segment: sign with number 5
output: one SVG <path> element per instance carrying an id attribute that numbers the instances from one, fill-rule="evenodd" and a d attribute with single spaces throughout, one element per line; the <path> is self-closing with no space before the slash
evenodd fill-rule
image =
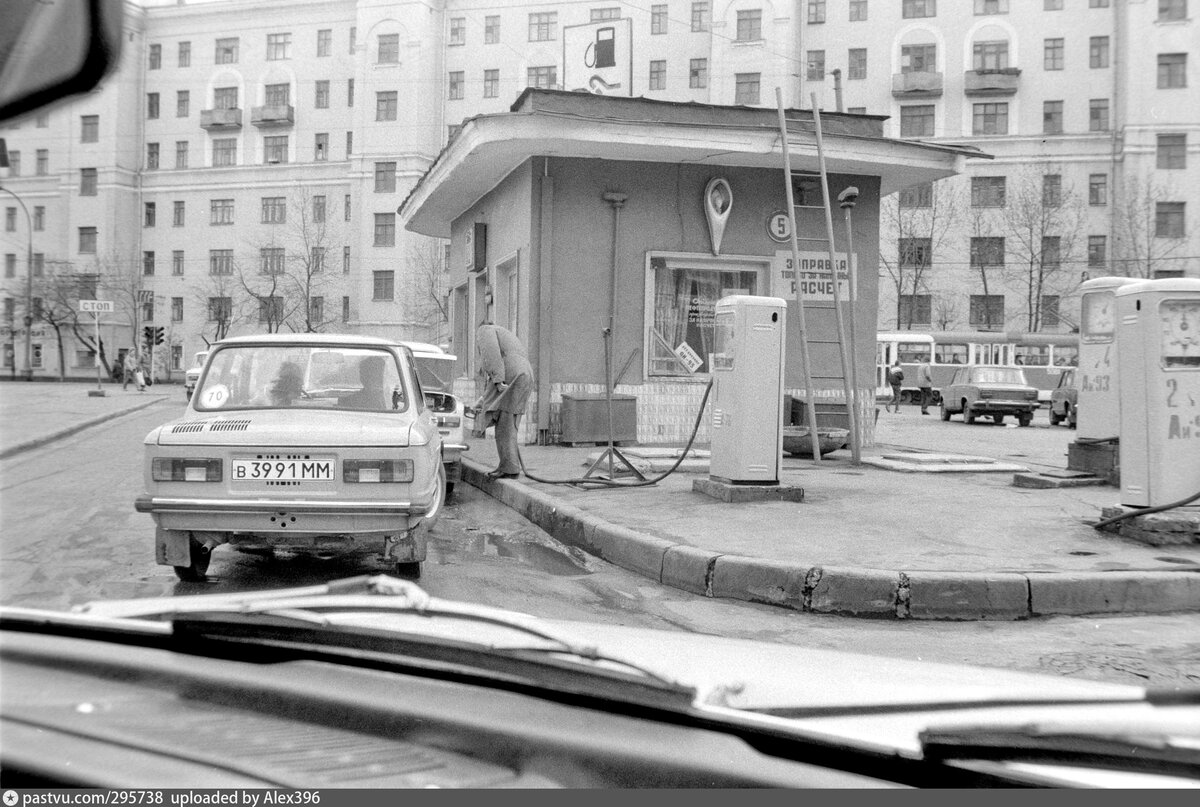
<path id="1" fill-rule="evenodd" d="M 770 214 L 767 223 L 767 232 L 771 239 L 780 243 L 784 243 L 790 240 L 792 231 L 790 218 L 785 211 L 776 211 Z"/>

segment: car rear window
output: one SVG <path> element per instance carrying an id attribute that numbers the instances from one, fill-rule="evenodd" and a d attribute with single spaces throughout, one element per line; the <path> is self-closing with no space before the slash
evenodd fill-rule
<path id="1" fill-rule="evenodd" d="M 972 378 L 975 383 L 997 383 L 1019 385 L 1027 385 L 1026 379 L 1023 372 L 1017 369 L 994 367 L 980 367 L 972 370 Z"/>
<path id="2" fill-rule="evenodd" d="M 395 355 L 386 349 L 369 347 L 296 345 L 236 345 L 216 349 L 202 385 L 195 398 L 195 407 L 201 411 L 258 408 L 285 409 L 327 409 L 390 412 L 407 411 L 411 398 Z"/>

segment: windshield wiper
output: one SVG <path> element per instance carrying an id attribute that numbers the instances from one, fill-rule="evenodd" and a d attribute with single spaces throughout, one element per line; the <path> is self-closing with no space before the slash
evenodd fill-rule
<path id="1" fill-rule="evenodd" d="M 983 760 L 1009 762 L 1041 763 L 1052 762 L 1077 766 L 1112 768 L 1200 779 L 1200 737 L 1193 728 L 1179 733 L 1135 726 L 1097 726 L 1044 723 L 1034 723 L 1017 726 L 970 726 L 942 729 L 927 729 L 918 734 L 925 759 L 937 761 Z"/>

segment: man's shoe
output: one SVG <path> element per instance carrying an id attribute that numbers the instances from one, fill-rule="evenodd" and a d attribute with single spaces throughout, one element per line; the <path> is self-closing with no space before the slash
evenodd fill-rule
<path id="1" fill-rule="evenodd" d="M 929 415 L 930 413 L 926 410 L 922 410 L 921 414 L 924 415 Z"/>
<path id="2" fill-rule="evenodd" d="M 520 473 L 510 472 L 502 472 L 497 469 L 497 470 L 490 471 L 486 474 L 489 479 L 514 479 L 519 477 Z"/>

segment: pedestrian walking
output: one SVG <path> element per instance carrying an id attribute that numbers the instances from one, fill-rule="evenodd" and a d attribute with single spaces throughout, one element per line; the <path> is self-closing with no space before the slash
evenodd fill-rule
<path id="1" fill-rule="evenodd" d="M 134 374 L 137 386 L 139 392 L 144 392 L 146 385 L 146 372 L 144 359 L 139 359 L 136 364 L 136 368 Z"/>
<path id="2" fill-rule="evenodd" d="M 489 317 L 476 331 L 476 349 L 484 386 L 482 394 L 473 407 L 476 411 L 473 435 L 479 437 L 485 436 L 487 427 L 495 425 L 495 442 L 499 460 L 497 468 L 487 474 L 489 478 L 517 478 L 522 469 L 519 455 L 517 429 L 533 386 L 533 375 L 526 348 L 512 332 L 491 322 Z"/>
<path id="3" fill-rule="evenodd" d="M 885 411 L 890 411 L 893 406 L 895 407 L 895 412 L 899 414 L 902 392 L 902 383 L 904 379 L 904 374 L 899 359 L 897 359 L 894 365 L 886 370 L 887 376 L 887 382 L 891 388 L 892 392 L 892 398 L 890 403 L 885 406 Z"/>
<path id="4" fill-rule="evenodd" d="M 128 384 L 135 381 L 134 376 L 137 369 L 137 363 L 134 349 L 129 349 L 125 354 L 122 360 L 122 391 L 127 389 Z"/>
<path id="5" fill-rule="evenodd" d="M 928 410 L 928 406 L 932 400 L 932 368 L 930 363 L 926 362 L 920 365 L 918 369 L 918 384 L 920 391 L 920 396 L 921 414 L 926 415 L 930 414 Z"/>

